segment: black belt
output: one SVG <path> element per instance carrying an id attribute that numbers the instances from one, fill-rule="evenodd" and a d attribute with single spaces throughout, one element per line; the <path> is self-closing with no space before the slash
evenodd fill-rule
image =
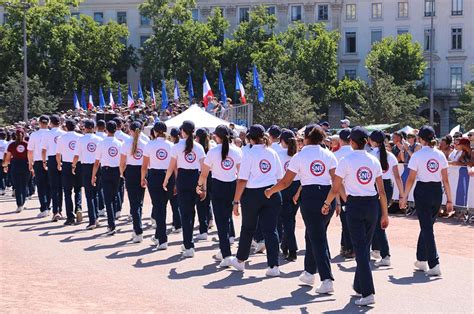
<path id="1" fill-rule="evenodd" d="M 354 200 L 363 201 L 374 200 L 378 200 L 378 195 L 370 196 L 356 196 L 348 195 L 347 200 Z"/>

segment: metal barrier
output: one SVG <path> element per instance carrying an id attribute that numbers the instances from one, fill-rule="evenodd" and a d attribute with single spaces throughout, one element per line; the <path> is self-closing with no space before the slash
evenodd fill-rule
<path id="1" fill-rule="evenodd" d="M 220 118 L 238 125 L 249 127 L 253 124 L 253 104 L 246 104 L 232 107 L 213 114 Z"/>

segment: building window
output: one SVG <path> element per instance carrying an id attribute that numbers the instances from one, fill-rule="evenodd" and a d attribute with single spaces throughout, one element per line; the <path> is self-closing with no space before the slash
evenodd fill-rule
<path id="1" fill-rule="evenodd" d="M 150 20 L 149 18 L 145 16 L 140 14 L 140 25 L 143 26 L 150 26 Z"/>
<path id="2" fill-rule="evenodd" d="M 120 24 L 127 24 L 127 13 L 125 12 L 117 12 L 117 23 Z"/>
<path id="3" fill-rule="evenodd" d="M 382 40 L 382 30 L 372 30 L 371 33 L 371 43 L 373 46 L 373 44 Z"/>
<path id="4" fill-rule="evenodd" d="M 429 89 L 430 87 L 430 68 L 426 68 L 423 75 L 423 84 L 426 89 Z M 435 68 L 433 68 L 433 86 L 434 88 L 435 80 Z"/>
<path id="5" fill-rule="evenodd" d="M 327 4 L 323 5 L 318 5 L 318 20 L 321 21 L 327 21 L 329 16 L 328 11 L 329 8 Z"/>
<path id="6" fill-rule="evenodd" d="M 463 0 L 452 0 L 452 15 L 455 16 L 462 15 L 463 13 Z"/>
<path id="7" fill-rule="evenodd" d="M 435 0 L 425 0 L 424 12 L 424 16 L 427 17 L 431 16 L 435 16 Z"/>
<path id="8" fill-rule="evenodd" d="M 408 29 L 403 28 L 401 29 L 397 29 L 397 35 L 402 35 L 408 33 Z"/>
<path id="9" fill-rule="evenodd" d="M 299 5 L 295 5 L 297 6 L 291 6 L 291 21 L 301 21 L 302 19 L 302 7 Z"/>
<path id="10" fill-rule="evenodd" d="M 345 69 L 344 73 L 344 77 L 349 79 L 351 80 L 355 80 L 357 76 L 357 72 L 356 69 Z"/>
<path id="11" fill-rule="evenodd" d="M 451 67 L 450 71 L 451 83 L 451 88 L 454 89 L 458 90 L 462 88 L 462 67 L 457 67 Z"/>
<path id="12" fill-rule="evenodd" d="M 398 2 L 398 18 L 408 18 L 408 2 Z"/>
<path id="13" fill-rule="evenodd" d="M 355 20 L 356 18 L 356 4 L 347 4 L 346 7 L 346 20 Z"/>
<path id="14" fill-rule="evenodd" d="M 199 21 L 199 9 L 195 8 L 193 9 L 191 9 L 191 14 L 192 20 L 197 21 Z"/>
<path id="15" fill-rule="evenodd" d="M 267 7 L 267 11 L 269 15 L 276 15 L 276 8 L 273 6 L 269 6 L 271 7 Z"/>
<path id="16" fill-rule="evenodd" d="M 430 45 L 432 44 L 433 51 L 435 48 L 435 30 L 433 30 L 433 34 L 431 34 L 431 30 L 429 29 L 428 29 L 424 31 L 424 49 L 425 51 L 429 51 L 430 49 Z"/>
<path id="17" fill-rule="evenodd" d="M 140 36 L 140 47 L 143 47 L 145 43 L 145 42 L 151 37 L 147 35 L 144 35 Z"/>
<path id="18" fill-rule="evenodd" d="M 373 3 L 372 6 L 372 19 L 381 19 L 382 17 L 382 3 Z"/>
<path id="19" fill-rule="evenodd" d="M 248 22 L 249 20 L 249 8 L 239 8 L 239 22 Z"/>
<path id="20" fill-rule="evenodd" d="M 74 18 L 79 19 L 80 17 L 80 13 L 78 12 L 75 12 L 71 13 L 71 18 Z"/>
<path id="21" fill-rule="evenodd" d="M 103 12 L 94 12 L 93 18 L 95 22 L 101 25 L 103 24 Z"/>
<path id="22" fill-rule="evenodd" d="M 346 41 L 346 53 L 356 53 L 356 32 L 347 32 L 345 33 Z"/>
<path id="23" fill-rule="evenodd" d="M 452 45 L 451 49 L 455 50 L 462 49 L 462 28 L 453 28 L 452 31 Z"/>

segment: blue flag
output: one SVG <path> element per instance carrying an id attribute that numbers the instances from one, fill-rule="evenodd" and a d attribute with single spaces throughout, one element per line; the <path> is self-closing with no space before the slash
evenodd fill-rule
<path id="1" fill-rule="evenodd" d="M 194 93 L 193 85 L 192 80 L 191 74 L 189 74 L 188 79 L 188 89 L 190 104 L 192 104 L 192 101 L 195 96 Z"/>
<path id="2" fill-rule="evenodd" d="M 138 81 L 138 93 L 137 98 L 142 100 L 143 102 L 144 98 L 141 86 L 140 81 Z"/>
<path id="3" fill-rule="evenodd" d="M 73 100 L 74 109 L 77 110 L 79 110 L 81 107 L 77 96 L 76 91 L 74 91 Z"/>
<path id="4" fill-rule="evenodd" d="M 122 96 L 120 87 L 120 83 L 118 83 L 118 90 L 117 105 L 120 107 L 122 104 Z"/>
<path id="5" fill-rule="evenodd" d="M 105 107 L 105 101 L 103 93 L 101 86 L 99 88 L 99 107 L 102 109 L 106 108 Z"/>
<path id="6" fill-rule="evenodd" d="M 162 80 L 162 104 L 161 108 L 162 110 L 166 110 L 168 106 L 169 101 L 168 98 L 166 90 L 166 87 L 165 80 Z"/>
<path id="7" fill-rule="evenodd" d="M 150 86 L 150 98 L 152 109 L 154 110 L 156 106 L 156 100 L 154 91 L 153 82 L 154 81 L 151 81 Z"/>
<path id="8" fill-rule="evenodd" d="M 227 96 L 225 86 L 223 80 L 223 78 L 221 70 L 219 70 L 218 86 L 220 94 L 220 98 L 224 105 L 226 105 L 227 101 Z"/>
<path id="9" fill-rule="evenodd" d="M 83 88 L 82 87 L 81 100 L 81 105 L 82 109 L 87 110 L 87 106 L 86 99 L 85 89 Z"/>
<path id="10" fill-rule="evenodd" d="M 263 90 L 259 77 L 256 65 L 254 63 L 253 70 L 253 87 L 256 91 L 257 89 L 257 98 L 258 102 L 262 103 L 264 100 L 264 94 Z"/>

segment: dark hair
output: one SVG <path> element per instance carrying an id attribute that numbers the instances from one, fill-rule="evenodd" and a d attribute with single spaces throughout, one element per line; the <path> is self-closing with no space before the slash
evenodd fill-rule
<path id="1" fill-rule="evenodd" d="M 448 135 L 444 136 L 441 140 L 446 142 L 447 145 L 451 145 L 452 143 L 453 138 L 452 137 L 451 135 Z"/>
<path id="2" fill-rule="evenodd" d="M 360 150 L 364 149 L 364 148 L 367 143 L 367 138 L 360 138 L 356 139 L 351 139 L 351 141 L 355 143 L 358 150 Z"/>
<path id="3" fill-rule="evenodd" d="M 280 141 L 285 143 L 288 147 L 287 151 L 287 155 L 291 157 L 295 155 L 297 152 L 297 144 L 295 134 L 290 130 L 284 129 L 281 134 L 280 137 Z"/>
<path id="4" fill-rule="evenodd" d="M 214 133 L 216 137 L 220 138 L 222 141 L 222 146 L 221 153 L 222 161 L 226 159 L 229 153 L 229 149 L 230 135 L 232 133 L 231 129 L 224 125 L 221 125 L 217 126 Z"/>
<path id="5" fill-rule="evenodd" d="M 305 137 L 308 141 L 310 145 L 316 145 L 321 144 L 324 139 L 325 139 L 326 135 L 325 131 L 319 126 L 314 126 L 309 134 Z"/>
<path id="6" fill-rule="evenodd" d="M 205 153 L 207 153 L 209 149 L 209 136 L 207 130 L 203 128 L 201 128 L 197 130 L 195 134 L 198 139 L 198 141 L 202 146 L 204 149 Z"/>
<path id="7" fill-rule="evenodd" d="M 185 142 L 185 151 L 184 149 L 185 154 L 189 154 L 193 149 L 194 140 L 193 139 L 193 132 L 190 132 L 190 130 L 181 129 L 184 133 L 188 135 L 188 136 Z"/>
<path id="8" fill-rule="evenodd" d="M 15 135 L 15 144 L 18 145 L 23 141 L 24 141 L 25 136 L 25 132 L 21 129 L 17 129 L 19 130 L 16 130 Z"/>
<path id="9" fill-rule="evenodd" d="M 388 158 L 386 148 L 384 143 L 384 139 L 383 137 L 382 141 L 378 141 L 371 139 L 378 144 L 380 154 L 379 156 L 379 160 L 383 171 L 387 171 L 389 169 Z"/>

